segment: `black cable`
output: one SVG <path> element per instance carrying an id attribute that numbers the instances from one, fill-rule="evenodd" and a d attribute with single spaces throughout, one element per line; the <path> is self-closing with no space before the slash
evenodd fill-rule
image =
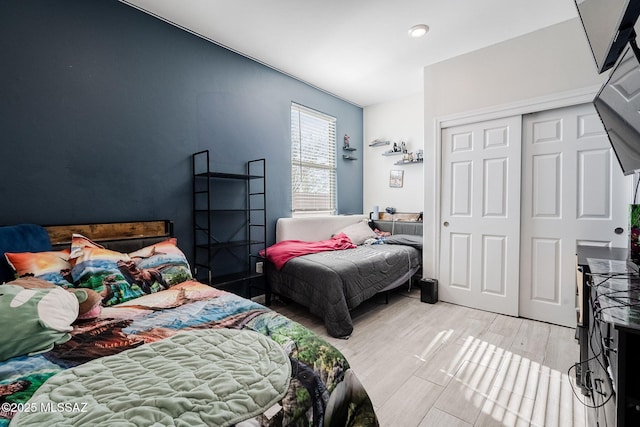
<path id="1" fill-rule="evenodd" d="M 588 285 L 595 291 L 594 295 L 596 299 L 603 298 L 607 298 L 617 303 L 616 305 L 612 305 L 607 307 L 603 307 L 599 309 L 598 313 L 604 309 L 615 308 L 624 308 L 637 306 L 640 301 L 635 297 L 630 296 L 628 292 L 637 290 L 633 288 L 640 288 L 640 286 L 631 286 L 631 288 L 623 289 L 614 289 L 603 285 L 611 279 L 619 279 L 623 278 L 628 280 L 638 278 L 638 276 L 634 274 L 622 273 L 615 273 L 609 275 L 589 274 L 593 277 L 603 277 L 603 280 L 597 283 Z M 628 298 L 632 302 L 623 301 L 624 298 Z M 608 291 L 601 290 L 602 287 L 605 287 Z M 623 294 L 619 296 L 618 294 Z"/>
<path id="2" fill-rule="evenodd" d="M 612 301 L 617 304 L 613 304 L 604 306 L 600 306 L 597 311 L 594 312 L 594 316 L 598 314 L 604 310 L 619 308 L 627 308 L 636 307 L 640 306 L 640 300 L 636 297 L 628 296 L 628 290 L 611 290 L 608 292 L 604 292 L 602 291 L 596 292 L 595 297 L 596 301 L 600 302 L 601 299 L 605 298 Z M 623 300 L 626 298 L 629 300 L 627 301 Z M 617 296 L 618 294 L 622 294 L 621 296 Z"/>
<path id="3" fill-rule="evenodd" d="M 608 291 L 599 291 L 597 297 L 605 297 L 610 299 L 620 304 L 629 304 L 630 306 L 634 306 L 638 303 L 640 303 L 638 296 L 633 296 L 629 295 L 629 290 L 617 290 L 611 289 Z M 622 301 L 626 299 L 629 301 Z"/>
<path id="4" fill-rule="evenodd" d="M 594 358 L 602 370 L 609 385 L 610 391 L 609 396 L 601 403 L 597 405 L 594 405 L 596 409 L 602 407 L 608 403 L 613 396 L 613 389 L 614 387 L 613 382 L 608 373 L 607 367 L 603 363 L 599 356 L 601 356 L 606 359 L 606 355 L 604 353 L 604 346 L 602 342 L 602 335 L 600 332 L 600 339 L 598 340 L 601 344 L 599 350 L 598 348 L 599 352 L 596 356 L 596 352 L 593 347 L 594 343 L 593 335 L 595 332 L 596 327 L 595 322 L 602 323 L 602 321 L 596 318 L 594 313 L 594 323 L 592 326 L 592 330 L 591 335 L 589 338 L 589 345 L 593 354 L 595 355 Z"/>
<path id="5" fill-rule="evenodd" d="M 590 390 L 591 398 L 593 405 L 588 404 L 579 397 L 571 381 L 569 382 L 572 392 L 578 401 L 584 406 L 591 409 L 598 409 L 603 407 L 612 399 L 614 387 L 613 380 L 610 376 L 607 368 L 600 358 L 606 359 L 607 357 L 604 352 L 605 347 L 610 351 L 615 351 L 604 344 L 601 332 L 598 340 L 600 344 L 598 349 L 594 348 L 594 337 L 596 330 L 596 326 L 600 330 L 601 325 L 605 323 L 601 318 L 601 311 L 609 308 L 634 306 L 635 304 L 622 303 L 616 306 L 612 306 L 602 307 L 599 301 L 599 297 L 607 297 L 607 295 L 597 291 L 608 281 L 615 278 L 628 277 L 638 277 L 635 275 L 629 275 L 629 273 L 618 273 L 603 275 L 588 273 L 592 278 L 599 277 L 604 278 L 597 283 L 588 285 L 595 291 L 595 299 L 591 305 L 591 309 L 593 314 L 593 321 L 589 329 L 589 333 L 587 338 L 589 347 L 593 356 L 585 360 L 580 361 L 569 368 L 567 372 L 570 379 L 572 369 L 577 369 L 578 364 L 589 369 L 589 362 L 596 361 L 602 370 L 610 390 L 609 394 L 603 402 L 595 404 L 596 393 L 601 394 L 601 392 L 597 392 L 590 384 L 584 385 Z M 613 290 L 609 294 L 629 291 L 621 291 Z"/>
<path id="6" fill-rule="evenodd" d="M 618 305 L 612 305 L 604 307 L 599 308 L 597 312 L 594 312 L 594 316 L 598 316 L 597 320 L 602 322 L 604 323 L 608 323 L 600 317 L 601 312 L 605 310 L 619 308 L 621 308 L 640 307 L 640 304 L 620 304 Z M 613 318 L 617 318 L 613 315 L 609 315 Z M 625 320 L 623 319 L 618 319 L 621 320 Z"/>
<path id="7" fill-rule="evenodd" d="M 591 349 L 594 356 L 591 357 L 585 360 L 582 360 L 572 365 L 567 371 L 567 375 L 571 378 L 571 370 L 576 368 L 578 364 L 582 365 L 586 365 L 588 370 L 588 363 L 593 360 L 596 360 L 603 369 L 606 374 L 607 372 L 599 358 L 603 354 L 602 349 L 596 354 L 595 350 L 592 345 L 593 345 L 593 335 L 595 330 L 595 326 L 592 326 L 590 332 L 590 336 L 588 337 L 588 341 Z M 595 405 L 591 405 L 582 400 L 578 395 L 571 381 L 569 382 L 572 392 L 578 401 L 584 406 L 591 409 L 597 409 L 604 406 L 612 397 L 614 393 L 610 393 L 606 400 L 599 404 Z M 606 375 L 609 385 L 613 391 L 613 388 L 611 380 L 608 374 Z M 594 390 L 590 388 L 592 396 L 592 400 L 594 400 L 593 397 Z"/>

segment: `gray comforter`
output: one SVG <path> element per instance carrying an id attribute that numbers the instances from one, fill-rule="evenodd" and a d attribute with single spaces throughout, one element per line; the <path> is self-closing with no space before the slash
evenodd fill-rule
<path id="1" fill-rule="evenodd" d="M 289 260 L 279 272 L 272 265 L 267 272 L 270 285 L 273 292 L 308 307 L 310 312 L 323 318 L 328 333 L 335 337 L 347 337 L 353 332 L 353 324 L 349 311 L 377 293 L 392 286 L 398 286 L 407 281 L 417 270 L 421 263 L 420 251 L 410 246 L 382 244 L 384 245 L 359 246 L 353 249 L 324 252 L 306 255 Z"/>

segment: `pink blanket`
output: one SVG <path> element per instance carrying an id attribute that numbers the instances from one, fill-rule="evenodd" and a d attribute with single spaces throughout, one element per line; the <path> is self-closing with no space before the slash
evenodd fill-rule
<path id="1" fill-rule="evenodd" d="M 267 248 L 267 259 L 274 264 L 277 270 L 280 270 L 286 262 L 295 257 L 308 254 L 326 251 L 349 249 L 357 247 L 349 238 L 346 234 L 340 233 L 335 235 L 330 239 L 312 242 L 296 240 L 287 240 L 279 242 Z M 264 251 L 261 251 L 260 255 L 264 256 Z"/>

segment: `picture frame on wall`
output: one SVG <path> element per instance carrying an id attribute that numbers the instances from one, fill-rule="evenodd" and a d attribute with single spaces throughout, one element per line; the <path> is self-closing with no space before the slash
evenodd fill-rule
<path id="1" fill-rule="evenodd" d="M 390 173 L 389 183 L 389 187 L 394 188 L 402 188 L 403 186 L 403 175 L 404 171 L 402 170 L 391 170 Z"/>

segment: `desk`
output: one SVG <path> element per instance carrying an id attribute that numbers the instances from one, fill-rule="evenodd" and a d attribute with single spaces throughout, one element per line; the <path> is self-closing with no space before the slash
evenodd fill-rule
<path id="1" fill-rule="evenodd" d="M 581 368 L 577 379 L 591 407 L 588 411 L 589 425 L 624 426 L 633 426 L 640 425 L 640 279 L 637 266 L 626 261 L 626 250 L 617 248 L 588 248 L 578 247 L 578 269 L 583 271 L 581 302 L 584 308 L 582 323 L 578 325 L 578 335 L 580 340 Z"/>

